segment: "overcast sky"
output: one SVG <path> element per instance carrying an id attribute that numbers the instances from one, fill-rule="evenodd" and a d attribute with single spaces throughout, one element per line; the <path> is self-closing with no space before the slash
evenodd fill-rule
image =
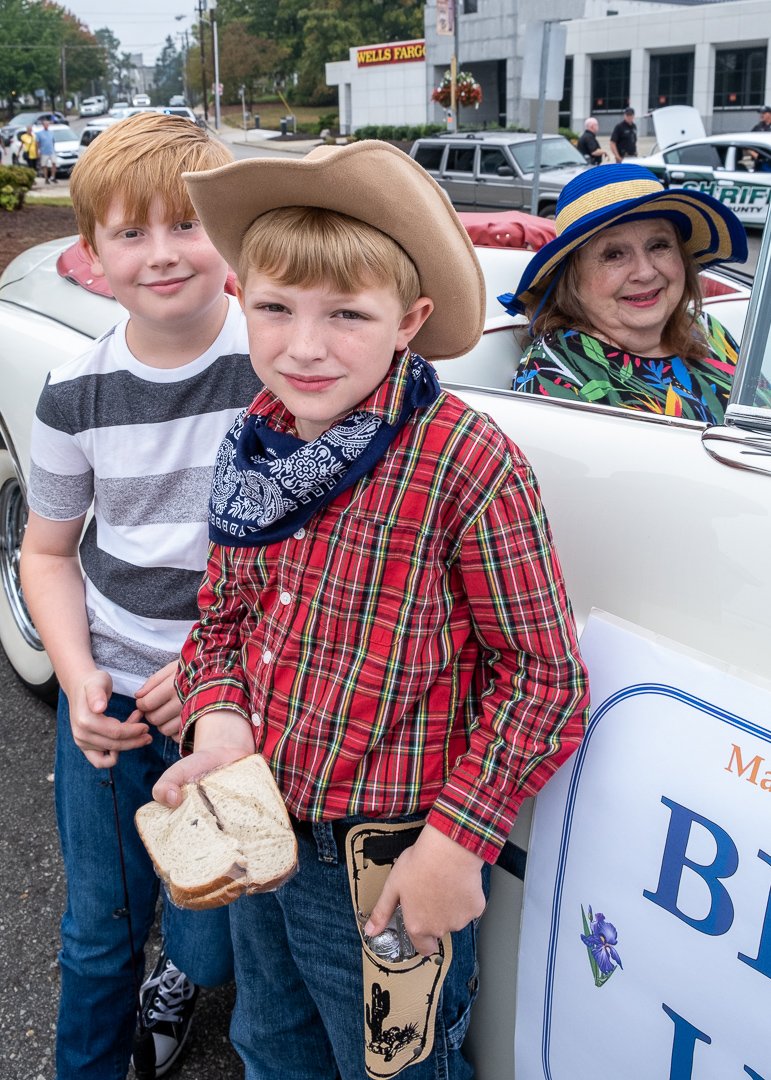
<path id="1" fill-rule="evenodd" d="M 62 5 L 80 19 L 92 32 L 107 26 L 120 41 L 122 51 L 134 53 L 142 52 L 144 64 L 153 64 L 168 35 L 180 46 L 180 39 L 175 36 L 177 32 L 191 28 L 197 20 L 197 7 L 192 0 L 135 0 L 136 8 L 122 0 L 62 0 Z M 176 20 L 176 15 L 185 15 L 184 19 Z"/>

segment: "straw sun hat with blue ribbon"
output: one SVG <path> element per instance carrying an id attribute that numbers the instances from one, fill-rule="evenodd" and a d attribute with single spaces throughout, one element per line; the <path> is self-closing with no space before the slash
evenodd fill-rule
<path id="1" fill-rule="evenodd" d="M 511 314 L 522 313 L 554 286 L 564 268 L 568 256 L 605 228 L 645 218 L 665 218 L 671 221 L 680 234 L 686 251 L 701 268 L 724 262 L 745 262 L 748 251 L 744 226 L 730 209 L 705 192 L 687 189 L 665 189 L 652 172 L 642 166 L 630 164 L 615 164 L 589 169 L 566 185 L 557 202 L 555 223 L 557 236 L 537 252 L 528 264 L 514 293 L 503 294 L 498 299 Z"/>

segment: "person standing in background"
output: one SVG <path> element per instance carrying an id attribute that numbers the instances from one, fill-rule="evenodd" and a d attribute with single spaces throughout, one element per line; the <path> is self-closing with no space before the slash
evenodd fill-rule
<path id="1" fill-rule="evenodd" d="M 756 132 L 760 132 L 771 133 L 771 105 L 764 105 L 759 109 L 760 121 L 752 127 L 751 131 Z"/>
<path id="2" fill-rule="evenodd" d="M 55 143 L 54 134 L 50 129 L 50 122 L 46 119 L 42 119 L 42 129 L 35 133 L 39 163 L 43 173 L 46 184 L 57 183 L 56 174 Z"/>
<path id="3" fill-rule="evenodd" d="M 637 156 L 637 129 L 634 121 L 635 111 L 630 105 L 624 109 L 623 119 L 614 127 L 610 140 L 610 148 L 616 163 L 620 163 L 624 158 Z"/>
<path id="4" fill-rule="evenodd" d="M 589 164 L 595 165 L 599 165 L 606 156 L 606 152 L 602 149 L 597 138 L 599 127 L 598 121 L 594 117 L 590 117 L 585 120 L 585 129 L 577 142 L 577 148 L 583 155 Z"/>
<path id="5" fill-rule="evenodd" d="M 38 173 L 39 158 L 37 141 L 33 130 L 32 125 L 28 125 L 25 132 L 20 135 L 20 142 L 22 150 L 22 155 L 27 166 L 35 170 L 36 174 Z"/>

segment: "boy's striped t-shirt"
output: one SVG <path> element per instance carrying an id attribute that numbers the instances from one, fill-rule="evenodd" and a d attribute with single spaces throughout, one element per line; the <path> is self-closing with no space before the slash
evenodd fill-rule
<path id="1" fill-rule="evenodd" d="M 197 614 L 197 592 L 205 565 L 208 541 L 207 508 L 214 460 L 218 445 L 239 411 L 248 405 L 260 386 L 250 364 L 244 320 L 236 300 L 229 296 L 226 321 L 214 344 L 194 361 L 174 369 L 153 368 L 138 361 L 127 347 L 125 321 L 99 339 L 85 354 L 51 371 L 39 402 L 32 430 L 29 506 L 38 516 L 57 521 L 77 519 L 94 507 L 80 544 L 92 650 L 96 663 L 113 677 L 113 691 L 132 695 L 149 675 L 175 658 Z"/>

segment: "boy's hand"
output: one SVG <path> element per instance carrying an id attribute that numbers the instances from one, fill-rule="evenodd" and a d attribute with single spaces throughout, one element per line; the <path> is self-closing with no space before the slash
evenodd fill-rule
<path id="1" fill-rule="evenodd" d="M 365 928 L 367 936 L 380 933 L 387 925 L 397 905 L 401 904 L 405 927 L 416 950 L 426 956 L 437 951 L 438 941 L 447 931 L 459 931 L 484 912 L 485 900 L 481 878 L 482 859 L 447 837 L 431 826 L 426 824 L 416 843 L 396 860 Z"/>
<path id="2" fill-rule="evenodd" d="M 71 728 L 74 740 L 89 762 L 96 768 L 110 768 L 117 763 L 119 752 L 144 746 L 153 741 L 146 724 L 129 719 L 123 722 L 105 715 L 112 689 L 112 680 L 106 672 L 98 670 L 86 677 L 73 694 L 69 695 Z"/>
<path id="3" fill-rule="evenodd" d="M 255 752 L 253 731 L 250 724 L 241 715 L 230 710 L 222 709 L 205 714 L 195 724 L 195 748 L 193 753 L 174 763 L 158 780 L 152 790 L 153 799 L 173 809 L 182 801 L 181 786 L 200 777 L 215 768 Z"/>
<path id="4" fill-rule="evenodd" d="M 180 718 L 182 706 L 175 689 L 174 683 L 179 661 L 174 660 L 152 675 L 135 694 L 138 709 L 129 717 L 129 721 L 137 721 L 143 718 L 158 729 L 160 733 L 179 741 L 180 727 Z"/>

